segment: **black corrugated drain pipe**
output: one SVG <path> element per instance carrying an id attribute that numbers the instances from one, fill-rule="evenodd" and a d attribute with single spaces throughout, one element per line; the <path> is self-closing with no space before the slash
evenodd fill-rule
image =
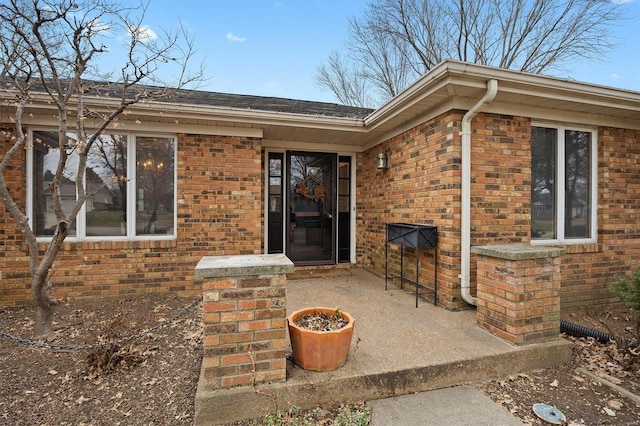
<path id="1" fill-rule="evenodd" d="M 561 332 L 565 332 L 567 334 L 578 337 L 591 337 L 596 339 L 600 342 L 604 344 L 608 343 L 610 341 L 616 341 L 621 344 L 628 347 L 635 348 L 639 346 L 638 342 L 623 338 L 616 339 L 615 337 L 609 334 L 565 321 L 561 319 L 560 324 L 560 328 Z"/>

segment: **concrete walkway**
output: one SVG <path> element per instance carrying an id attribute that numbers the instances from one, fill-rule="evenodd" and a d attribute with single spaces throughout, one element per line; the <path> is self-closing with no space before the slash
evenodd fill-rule
<path id="1" fill-rule="evenodd" d="M 366 403 L 372 408 L 372 419 L 371 426 L 440 426 L 444 425 L 459 426 L 518 426 L 524 424 L 522 422 L 488 397 L 473 387 L 469 386 L 458 386 L 413 394 L 370 401 Z"/>
<path id="2" fill-rule="evenodd" d="M 261 385 L 255 388 L 245 387 L 199 393 L 196 402 L 201 419 L 205 413 L 216 424 L 263 416 L 268 411 L 285 410 L 294 405 L 302 409 L 335 406 L 348 402 L 377 400 L 482 381 L 565 362 L 570 358 L 570 343 L 560 339 L 519 347 L 511 345 L 477 326 L 475 310 L 451 312 L 423 300 L 415 308 L 415 296 L 392 285 L 385 292 L 383 279 L 361 269 L 338 270 L 325 272 L 314 278 L 296 279 L 297 272 L 291 275 L 287 284 L 287 313 L 307 307 L 322 306 L 341 309 L 350 313 L 355 319 L 355 327 L 349 358 L 344 366 L 335 371 L 319 373 L 305 370 L 288 361 L 286 382 Z M 428 392 L 405 399 L 372 402 L 375 422 L 400 411 L 407 414 L 416 410 L 416 417 L 423 411 L 433 418 L 445 414 L 422 410 L 427 407 L 444 406 L 442 401 L 451 399 L 450 408 L 459 408 L 461 399 L 468 403 L 473 400 L 462 395 L 452 399 L 448 392 L 464 392 L 460 387 L 441 394 Z M 476 403 L 494 412 L 493 405 L 478 397 Z M 508 424 L 496 417 L 490 424 Z M 402 417 L 391 423 L 402 426 Z M 411 425 L 433 423 L 413 423 L 414 417 L 407 420 Z"/>

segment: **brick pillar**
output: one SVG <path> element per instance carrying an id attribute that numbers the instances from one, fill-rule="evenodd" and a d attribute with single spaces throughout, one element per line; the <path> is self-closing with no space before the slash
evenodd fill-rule
<path id="1" fill-rule="evenodd" d="M 477 314 L 478 324 L 492 333 L 512 343 L 520 345 L 534 343 L 550 338 L 557 338 L 560 332 L 560 314 L 561 256 L 565 251 L 559 248 L 536 246 L 521 244 L 507 244 L 493 246 L 473 247 L 472 252 L 478 254 L 477 269 Z"/>
<path id="2" fill-rule="evenodd" d="M 286 359 L 285 355 L 286 341 L 286 274 L 294 270 L 293 263 L 283 254 L 267 255 L 215 256 L 202 258 L 196 267 L 195 276 L 203 278 L 203 307 L 204 333 L 203 337 L 204 353 L 200 383 L 210 390 L 252 384 L 255 370 L 255 383 L 286 380 Z"/>

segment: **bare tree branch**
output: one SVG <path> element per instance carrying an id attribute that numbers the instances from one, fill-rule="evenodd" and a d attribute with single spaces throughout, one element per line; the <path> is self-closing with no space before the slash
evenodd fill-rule
<path id="1" fill-rule="evenodd" d="M 379 104 L 394 96 L 415 80 L 445 59 L 452 59 L 534 73 L 548 73 L 561 70 L 579 57 L 595 60 L 613 45 L 608 29 L 624 17 L 624 5 L 617 2 L 601 0 L 417 0 L 378 0 L 370 4 L 361 18 L 350 20 L 348 38 L 340 64 L 342 71 L 340 78 L 366 77 L 368 86 L 380 95 L 374 102 Z M 319 82 L 320 86 L 329 89 L 342 103 L 351 97 L 337 93 L 350 85 L 346 82 L 335 84 L 325 78 Z"/>
<path id="2" fill-rule="evenodd" d="M 331 87 L 341 103 L 351 105 L 362 107 L 367 107 L 371 101 L 367 95 L 369 86 L 363 72 L 359 70 L 348 69 L 345 65 L 340 54 L 334 51 L 328 59 L 328 64 L 323 64 L 317 68 L 316 83 L 320 86 Z"/>
<path id="3" fill-rule="evenodd" d="M 190 73 L 189 67 L 194 55 L 194 41 L 182 27 L 175 31 L 159 29 L 159 35 L 144 24 L 147 3 L 126 7 L 110 0 L 8 0 L 0 4 L 0 75 L 7 84 L 7 89 L 16 93 L 12 134 L 4 137 L 12 142 L 0 161 L 0 196 L 6 208 L 17 223 L 27 245 L 32 279 L 32 293 L 37 306 L 35 332 L 37 338 L 49 333 L 55 299 L 50 295 L 51 283 L 49 279 L 54 263 L 73 222 L 87 200 L 95 195 L 86 187 L 87 160 L 93 146 L 103 133 L 123 112 L 136 103 L 167 98 L 180 88 L 202 81 L 202 67 Z M 40 253 L 36 235 L 31 228 L 26 212 L 21 211 L 8 188 L 3 174 L 19 149 L 26 148 L 29 155 L 34 148 L 25 133 L 22 118 L 26 105 L 36 91 L 47 96 L 56 109 L 58 160 L 53 178 L 49 185 L 56 222 L 55 230 L 43 253 Z M 119 74 L 98 72 L 97 61 L 100 56 L 109 52 L 109 43 L 114 50 L 126 52 Z M 75 178 L 76 200 L 72 207 L 63 205 L 61 186 L 72 157 L 76 160 Z M 108 96 L 114 101 L 110 107 L 95 108 L 87 99 L 87 94 Z M 174 68 L 178 75 L 173 82 L 163 81 L 158 73 L 166 68 Z M 110 77 L 101 81 L 97 76 Z"/>

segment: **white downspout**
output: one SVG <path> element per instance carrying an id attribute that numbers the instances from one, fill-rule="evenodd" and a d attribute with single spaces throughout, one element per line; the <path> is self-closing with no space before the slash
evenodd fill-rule
<path id="1" fill-rule="evenodd" d="M 470 288 L 470 236 L 471 232 L 470 215 L 471 202 L 470 197 L 471 175 L 471 122 L 481 107 L 485 104 L 492 102 L 497 93 L 498 87 L 498 83 L 496 79 L 492 79 L 487 82 L 487 90 L 484 96 L 464 115 L 462 120 L 461 141 L 461 241 L 461 272 L 460 277 L 461 293 L 463 300 L 472 305 L 477 305 L 477 299 L 471 295 Z"/>

